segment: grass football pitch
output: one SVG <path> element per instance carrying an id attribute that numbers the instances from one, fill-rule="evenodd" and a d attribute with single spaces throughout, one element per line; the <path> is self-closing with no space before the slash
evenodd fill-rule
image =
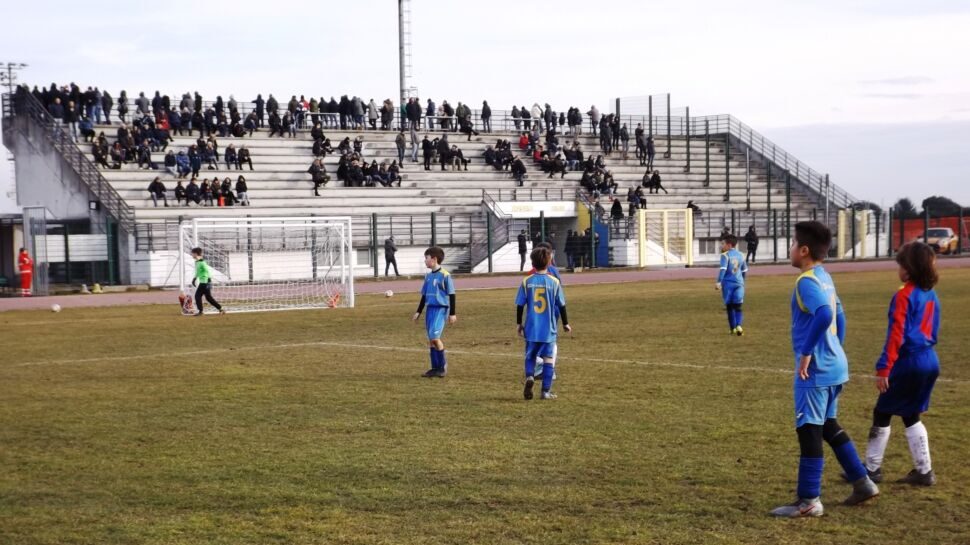
<path id="1" fill-rule="evenodd" d="M 522 343 L 515 336 L 512 290 L 458 291 L 458 323 L 445 329 L 450 375 L 441 381 L 420 378 L 428 363 L 423 326 L 410 323 L 417 295 L 359 296 L 357 309 L 181 318 L 173 305 L 1 313 L 0 322 L 0 544 L 435 544 L 770 543 L 775 544 L 970 543 L 970 367 L 970 269 L 942 270 L 941 378 L 926 416 L 938 486 L 919 490 L 891 482 L 912 468 L 901 422 L 894 419 L 881 496 L 861 507 L 838 506 L 849 491 L 828 448 L 822 498 L 827 513 L 818 520 L 775 520 L 766 512 L 793 498 L 798 457 L 791 397 L 793 360 L 789 338 L 789 301 L 794 275 L 748 279 L 744 338 L 730 337 L 713 279 L 567 287 L 567 300 L 574 333 L 561 336 L 556 401 L 522 400 Z M 847 349 L 852 375 L 841 402 L 840 420 L 863 452 L 876 393 L 869 375 L 884 340 L 888 300 L 899 284 L 893 272 L 835 274 L 848 319 Z"/>

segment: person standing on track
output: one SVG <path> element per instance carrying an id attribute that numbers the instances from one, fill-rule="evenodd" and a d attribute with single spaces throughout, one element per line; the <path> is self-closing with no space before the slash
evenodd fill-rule
<path id="1" fill-rule="evenodd" d="M 18 271 L 20 275 L 21 289 L 20 297 L 30 297 L 32 294 L 32 284 L 33 262 L 29 254 L 25 248 L 21 247 L 18 258 Z"/>

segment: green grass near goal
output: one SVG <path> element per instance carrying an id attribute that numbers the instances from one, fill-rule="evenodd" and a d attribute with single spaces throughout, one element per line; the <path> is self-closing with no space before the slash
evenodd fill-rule
<path id="1" fill-rule="evenodd" d="M 940 356 L 944 370 L 926 421 L 939 485 L 926 490 L 885 483 L 882 496 L 869 505 L 844 509 L 837 504 L 849 492 L 829 451 L 822 494 L 827 514 L 822 519 L 783 521 L 767 517 L 767 510 L 793 497 L 798 451 L 792 424 L 788 300 L 794 276 L 751 278 L 747 290 L 745 338 L 730 338 L 713 281 L 679 281 L 566 288 L 574 334 L 561 337 L 556 402 L 521 400 L 522 344 L 515 338 L 512 290 L 459 292 L 459 322 L 445 330 L 451 374 L 444 380 L 421 379 L 427 363 L 423 326 L 410 323 L 417 296 L 360 296 L 357 309 L 181 318 L 176 305 L 114 308 L 0 313 L 0 544 L 165 544 L 766 543 L 970 543 L 970 442 L 966 431 L 970 415 L 970 311 L 970 270 L 943 270 Z M 888 299 L 898 284 L 893 272 L 835 275 L 848 315 L 848 350 L 853 377 L 842 400 L 841 420 L 862 450 L 875 397 L 868 375 L 883 343 Z M 900 423 L 895 421 L 884 470 L 892 481 L 912 467 Z"/>

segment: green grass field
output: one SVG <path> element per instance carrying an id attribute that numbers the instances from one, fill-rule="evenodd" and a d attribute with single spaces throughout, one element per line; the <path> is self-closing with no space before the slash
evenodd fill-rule
<path id="1" fill-rule="evenodd" d="M 730 337 L 712 280 L 573 287 L 566 291 L 574 333 L 561 337 L 556 402 L 521 400 L 522 344 L 515 336 L 512 290 L 459 292 L 459 322 L 446 330 L 450 375 L 442 381 L 419 378 L 428 363 L 422 327 L 410 323 L 417 296 L 360 296 L 357 309 L 180 318 L 176 306 L 0 313 L 0 544 L 366 544 L 839 543 L 970 543 L 970 434 L 970 369 L 965 364 L 970 346 L 970 269 L 944 270 L 940 292 L 944 313 L 939 352 L 943 368 L 926 421 L 939 485 L 925 490 L 888 483 L 873 503 L 848 509 L 837 504 L 849 492 L 829 451 L 823 488 L 826 515 L 820 519 L 786 521 L 769 518 L 766 511 L 793 498 L 798 454 L 791 404 L 792 359 L 788 334 L 791 277 L 752 277 L 747 290 L 745 338 Z M 883 342 L 888 299 L 899 284 L 892 272 L 835 275 L 848 315 L 848 350 L 853 377 L 841 402 L 841 422 L 864 450 L 876 390 L 868 377 Z M 890 482 L 912 468 L 900 421 L 896 420 L 884 469 Z"/>

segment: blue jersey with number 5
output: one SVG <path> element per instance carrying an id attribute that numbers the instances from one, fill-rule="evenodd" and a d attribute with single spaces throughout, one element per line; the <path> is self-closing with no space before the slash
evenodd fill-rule
<path id="1" fill-rule="evenodd" d="M 533 342 L 555 342 L 557 338 L 557 323 L 559 314 L 556 309 L 565 306 L 565 296 L 560 282 L 554 277 L 546 273 L 534 273 L 526 277 L 521 284 L 516 297 L 516 305 L 525 307 L 524 325 L 525 333 L 525 340 Z"/>

